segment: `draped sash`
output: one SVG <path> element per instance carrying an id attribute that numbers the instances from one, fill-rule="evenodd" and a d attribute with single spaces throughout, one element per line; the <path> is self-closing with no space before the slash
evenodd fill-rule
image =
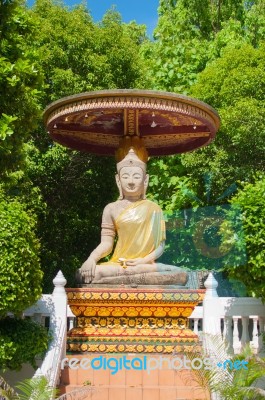
<path id="1" fill-rule="evenodd" d="M 158 248 L 161 242 L 165 240 L 165 222 L 161 208 L 156 204 L 148 200 L 140 200 L 130 205 L 119 214 L 115 221 L 115 225 L 118 238 L 112 258 L 108 263 L 117 263 L 120 258 L 130 259 L 139 258 L 143 258 Z"/>

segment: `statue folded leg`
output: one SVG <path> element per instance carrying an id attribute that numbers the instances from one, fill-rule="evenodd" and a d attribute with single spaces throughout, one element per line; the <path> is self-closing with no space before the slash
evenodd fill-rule
<path id="1" fill-rule="evenodd" d="M 96 274 L 93 283 L 100 284 L 106 284 L 151 285 L 168 285 L 173 284 L 182 286 L 186 285 L 188 278 L 188 274 L 181 268 L 175 266 L 158 263 L 151 264 L 142 264 L 132 267 L 128 267 L 125 269 L 118 265 L 97 265 Z"/>

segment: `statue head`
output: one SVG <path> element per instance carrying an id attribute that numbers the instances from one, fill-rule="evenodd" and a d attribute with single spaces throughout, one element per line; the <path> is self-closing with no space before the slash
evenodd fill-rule
<path id="1" fill-rule="evenodd" d="M 121 161 L 117 163 L 117 168 L 118 174 L 116 174 L 116 182 L 119 189 L 120 194 L 119 199 L 123 199 L 124 197 L 128 197 L 138 199 L 145 199 L 148 183 L 149 177 L 146 173 L 146 163 L 141 160 L 137 155 L 133 148 L 131 148 L 126 156 Z"/>

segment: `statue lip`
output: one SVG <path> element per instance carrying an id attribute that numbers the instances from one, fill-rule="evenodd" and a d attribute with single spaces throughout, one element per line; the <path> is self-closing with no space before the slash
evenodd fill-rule
<path id="1" fill-rule="evenodd" d="M 60 99 L 47 107 L 44 112 L 44 119 L 47 129 L 54 140 L 66 146 L 71 148 L 101 155 L 114 155 L 121 139 L 127 136 L 137 136 L 141 138 L 147 151 L 150 156 L 169 155 L 190 151 L 209 144 L 214 138 L 220 125 L 220 119 L 218 113 L 211 107 L 205 103 L 193 98 L 169 92 L 131 89 L 122 89 L 120 90 L 107 90 L 82 93 Z"/>

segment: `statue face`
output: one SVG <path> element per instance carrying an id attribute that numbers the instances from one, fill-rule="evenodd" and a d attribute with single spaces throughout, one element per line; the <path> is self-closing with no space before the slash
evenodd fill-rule
<path id="1" fill-rule="evenodd" d="M 144 186 L 146 179 L 146 175 L 140 167 L 134 166 L 132 167 L 123 167 L 120 171 L 119 176 L 119 180 L 121 185 L 122 191 L 124 196 L 135 197 L 140 197 L 144 192 Z"/>

